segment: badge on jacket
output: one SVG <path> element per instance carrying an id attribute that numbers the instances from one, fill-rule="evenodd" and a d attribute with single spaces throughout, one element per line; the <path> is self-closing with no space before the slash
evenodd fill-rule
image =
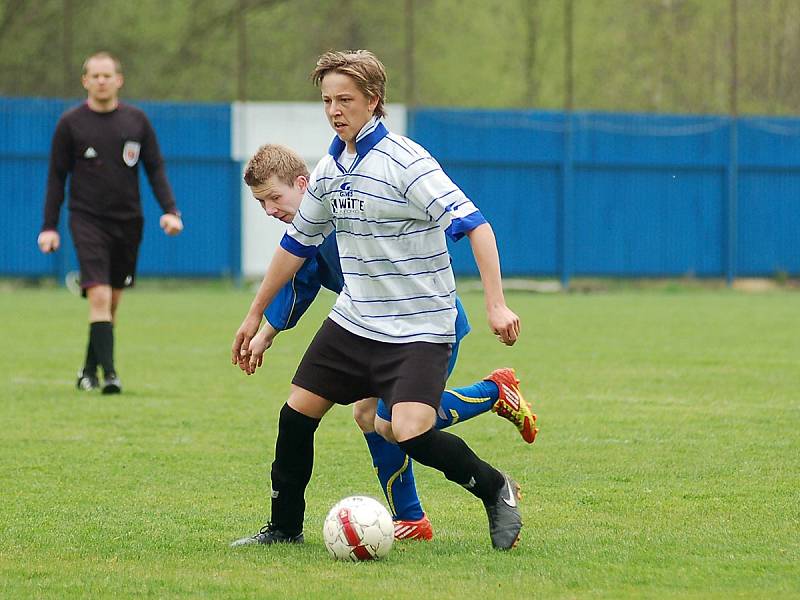
<path id="1" fill-rule="evenodd" d="M 139 158 L 141 146 L 139 142 L 133 141 L 126 141 L 123 148 L 123 161 L 127 166 L 132 167 L 136 165 Z"/>

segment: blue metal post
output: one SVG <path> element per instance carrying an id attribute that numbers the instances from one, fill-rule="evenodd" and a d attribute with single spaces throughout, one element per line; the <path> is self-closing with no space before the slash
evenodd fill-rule
<path id="1" fill-rule="evenodd" d="M 573 116 L 571 112 L 565 112 L 564 131 L 563 137 L 562 178 L 561 195 L 559 205 L 559 247 L 559 258 L 562 288 L 568 289 L 573 267 L 573 238 L 572 234 L 574 205 L 573 198 L 574 194 L 573 157 Z"/>
<path id="2" fill-rule="evenodd" d="M 723 229 L 725 233 L 725 261 L 726 281 L 728 286 L 732 285 L 736 275 L 737 234 L 738 182 L 738 119 L 732 115 L 730 122 L 729 147 L 729 161 L 727 171 L 727 190 L 726 217 Z"/>

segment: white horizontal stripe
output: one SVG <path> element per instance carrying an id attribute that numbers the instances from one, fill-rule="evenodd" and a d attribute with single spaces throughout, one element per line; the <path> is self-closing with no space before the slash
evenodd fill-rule
<path id="1" fill-rule="evenodd" d="M 444 232 L 452 220 L 454 207 L 460 215 L 474 212 L 474 205 L 447 176 L 435 160 L 419 144 L 390 132 L 362 157 L 351 173 L 341 173 L 331 155 L 322 159 L 312 173 L 309 188 L 289 235 L 304 245 L 317 244 L 335 228 L 346 286 L 334 306 L 331 319 L 357 335 L 390 342 L 427 341 L 436 343 L 455 342 L 455 284 Z"/>

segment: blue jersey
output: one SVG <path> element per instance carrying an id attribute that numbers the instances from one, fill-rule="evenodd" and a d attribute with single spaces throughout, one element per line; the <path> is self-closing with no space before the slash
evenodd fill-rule
<path id="1" fill-rule="evenodd" d="M 311 304 L 322 287 L 339 294 L 345 285 L 335 236 L 331 235 L 319 246 L 319 251 L 313 256 L 308 258 L 292 279 L 279 292 L 264 312 L 264 317 L 278 331 L 293 328 Z M 456 343 L 469 333 L 470 327 L 466 313 L 459 298 L 455 297 L 457 312 L 455 325 Z"/>

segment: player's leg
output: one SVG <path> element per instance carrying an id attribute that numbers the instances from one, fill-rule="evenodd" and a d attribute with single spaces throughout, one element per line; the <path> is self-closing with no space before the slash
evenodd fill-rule
<path id="1" fill-rule="evenodd" d="M 332 407 L 333 403 L 320 396 L 293 384 L 289 398 L 280 411 L 274 461 L 271 467 L 271 519 L 257 534 L 232 542 L 232 546 L 281 543 L 301 543 L 305 540 L 302 532 L 305 507 L 304 494 L 312 473 L 314 453 L 314 434 L 324 414 Z"/>
<path id="2" fill-rule="evenodd" d="M 124 290 L 112 288 L 111 313 L 111 320 L 113 324 L 116 320 L 116 314 L 121 301 L 121 298 Z"/>
<path id="3" fill-rule="evenodd" d="M 445 390 L 442 395 L 441 403 L 437 411 L 436 428 L 443 429 L 458 422 L 464 421 L 490 410 L 493 404 L 497 399 L 497 388 L 484 380 L 473 385 L 452 390 Z M 448 368 L 448 378 L 454 369 L 459 352 L 460 340 L 452 345 Z"/>
<path id="4" fill-rule="evenodd" d="M 431 540 L 433 533 L 430 522 L 423 511 L 416 487 L 413 470 L 413 462 L 399 446 L 384 437 L 375 430 L 376 423 L 387 423 L 376 416 L 377 399 L 372 398 L 359 401 L 354 406 L 354 418 L 365 437 L 381 487 L 395 522 L 395 538 L 400 539 L 410 539 Z M 383 435 L 388 435 L 384 429 Z"/>
<path id="5" fill-rule="evenodd" d="M 435 429 L 432 425 L 435 420 L 435 411 L 432 406 L 416 402 L 401 402 L 394 405 L 392 426 L 399 445 L 417 462 L 441 471 L 447 479 L 459 484 L 482 501 L 487 512 L 492 546 L 506 551 L 517 544 L 522 525 L 521 517 L 517 505 L 520 497 L 518 484 L 488 463 L 479 458 L 462 439 L 447 432 Z"/>
<path id="6" fill-rule="evenodd" d="M 523 397 L 513 369 L 503 368 L 494 371 L 484 379 L 469 386 L 452 389 L 447 389 L 443 392 L 441 402 L 437 412 L 436 429 L 445 429 L 451 425 L 471 419 L 490 410 L 512 422 L 517 428 L 524 440 L 529 443 L 533 443 L 538 430 L 535 426 L 536 417 L 527 401 Z M 453 345 L 448 369 L 448 378 L 455 367 L 460 347 L 460 340 Z"/>
<path id="7" fill-rule="evenodd" d="M 112 290 L 109 285 L 95 285 L 86 289 L 86 294 L 89 305 L 90 339 L 90 344 L 97 362 L 103 368 L 104 376 L 103 393 L 118 393 L 122 390 L 116 381 L 115 389 L 107 389 L 107 383 L 117 377 L 114 362 L 114 335 L 111 312 Z"/>
<path id="8" fill-rule="evenodd" d="M 110 268 L 113 249 L 113 239 L 100 220 L 95 217 L 78 213 L 70 213 L 70 227 L 80 267 L 80 284 L 83 296 L 88 299 L 88 319 L 89 327 L 87 349 L 84 365 L 78 375 L 77 388 L 84 390 L 90 390 L 98 388 L 97 365 L 113 369 L 113 331 L 111 323 L 111 305 Z"/>
<path id="9" fill-rule="evenodd" d="M 120 393 L 122 389 L 121 382 L 114 364 L 114 328 L 116 321 L 116 316 L 121 300 L 124 288 L 134 287 L 139 246 L 141 242 L 143 225 L 143 220 L 138 218 L 122 222 L 104 223 L 104 230 L 111 240 L 111 249 L 109 269 L 110 295 L 108 302 L 108 320 L 110 331 L 110 349 L 103 351 L 107 353 L 102 363 L 104 374 L 101 393 L 108 394 Z"/>
<path id="10" fill-rule="evenodd" d="M 452 389 L 447 389 L 443 392 L 440 406 L 437 412 L 436 429 L 444 429 L 454 424 L 468 420 L 486 412 L 491 411 L 512 422 L 517 428 L 523 439 L 528 443 L 534 443 L 538 430 L 535 426 L 537 417 L 532 411 L 530 406 L 523 396 L 513 368 L 502 368 L 494 371 L 484 379 L 469 386 Z"/>
<path id="11" fill-rule="evenodd" d="M 281 410 L 275 456 L 271 471 L 272 490 L 271 521 L 254 536 L 236 541 L 232 545 L 257 544 L 270 544 L 282 542 L 303 542 L 302 528 L 305 506 L 304 491 L 310 479 L 313 463 L 313 438 L 320 420 L 334 404 L 351 404 L 357 400 L 371 395 L 369 381 L 364 375 L 371 353 L 370 349 L 358 344 L 362 340 L 327 319 L 315 336 L 305 353 L 293 378 L 290 398 Z"/>
<path id="12" fill-rule="evenodd" d="M 437 410 L 435 429 L 444 429 L 454 424 L 468 420 L 490 410 L 514 423 L 524 440 L 532 444 L 539 429 L 535 428 L 536 416 L 523 396 L 513 369 L 503 368 L 494 371 L 484 379 L 469 386 L 445 390 L 442 394 L 440 405 Z M 456 342 L 452 347 L 448 368 L 448 378 L 455 367 L 461 342 Z M 382 400 L 378 400 L 377 417 L 386 421 L 391 421 L 390 413 Z M 380 432 L 391 432 L 391 427 L 389 422 L 375 427 Z"/>
<path id="13" fill-rule="evenodd" d="M 385 392 L 381 391 L 392 411 L 392 431 L 399 445 L 416 461 L 441 471 L 447 479 L 457 483 L 482 500 L 489 516 L 490 536 L 494 547 L 507 550 L 516 544 L 522 524 L 517 505 L 518 487 L 515 482 L 477 456 L 463 440 L 445 431 L 435 429 L 436 411 L 446 376 L 449 348 L 440 344 L 412 344 L 399 345 L 396 356 L 388 356 L 395 365 L 390 387 Z M 507 487 L 509 492 L 503 495 Z"/>

